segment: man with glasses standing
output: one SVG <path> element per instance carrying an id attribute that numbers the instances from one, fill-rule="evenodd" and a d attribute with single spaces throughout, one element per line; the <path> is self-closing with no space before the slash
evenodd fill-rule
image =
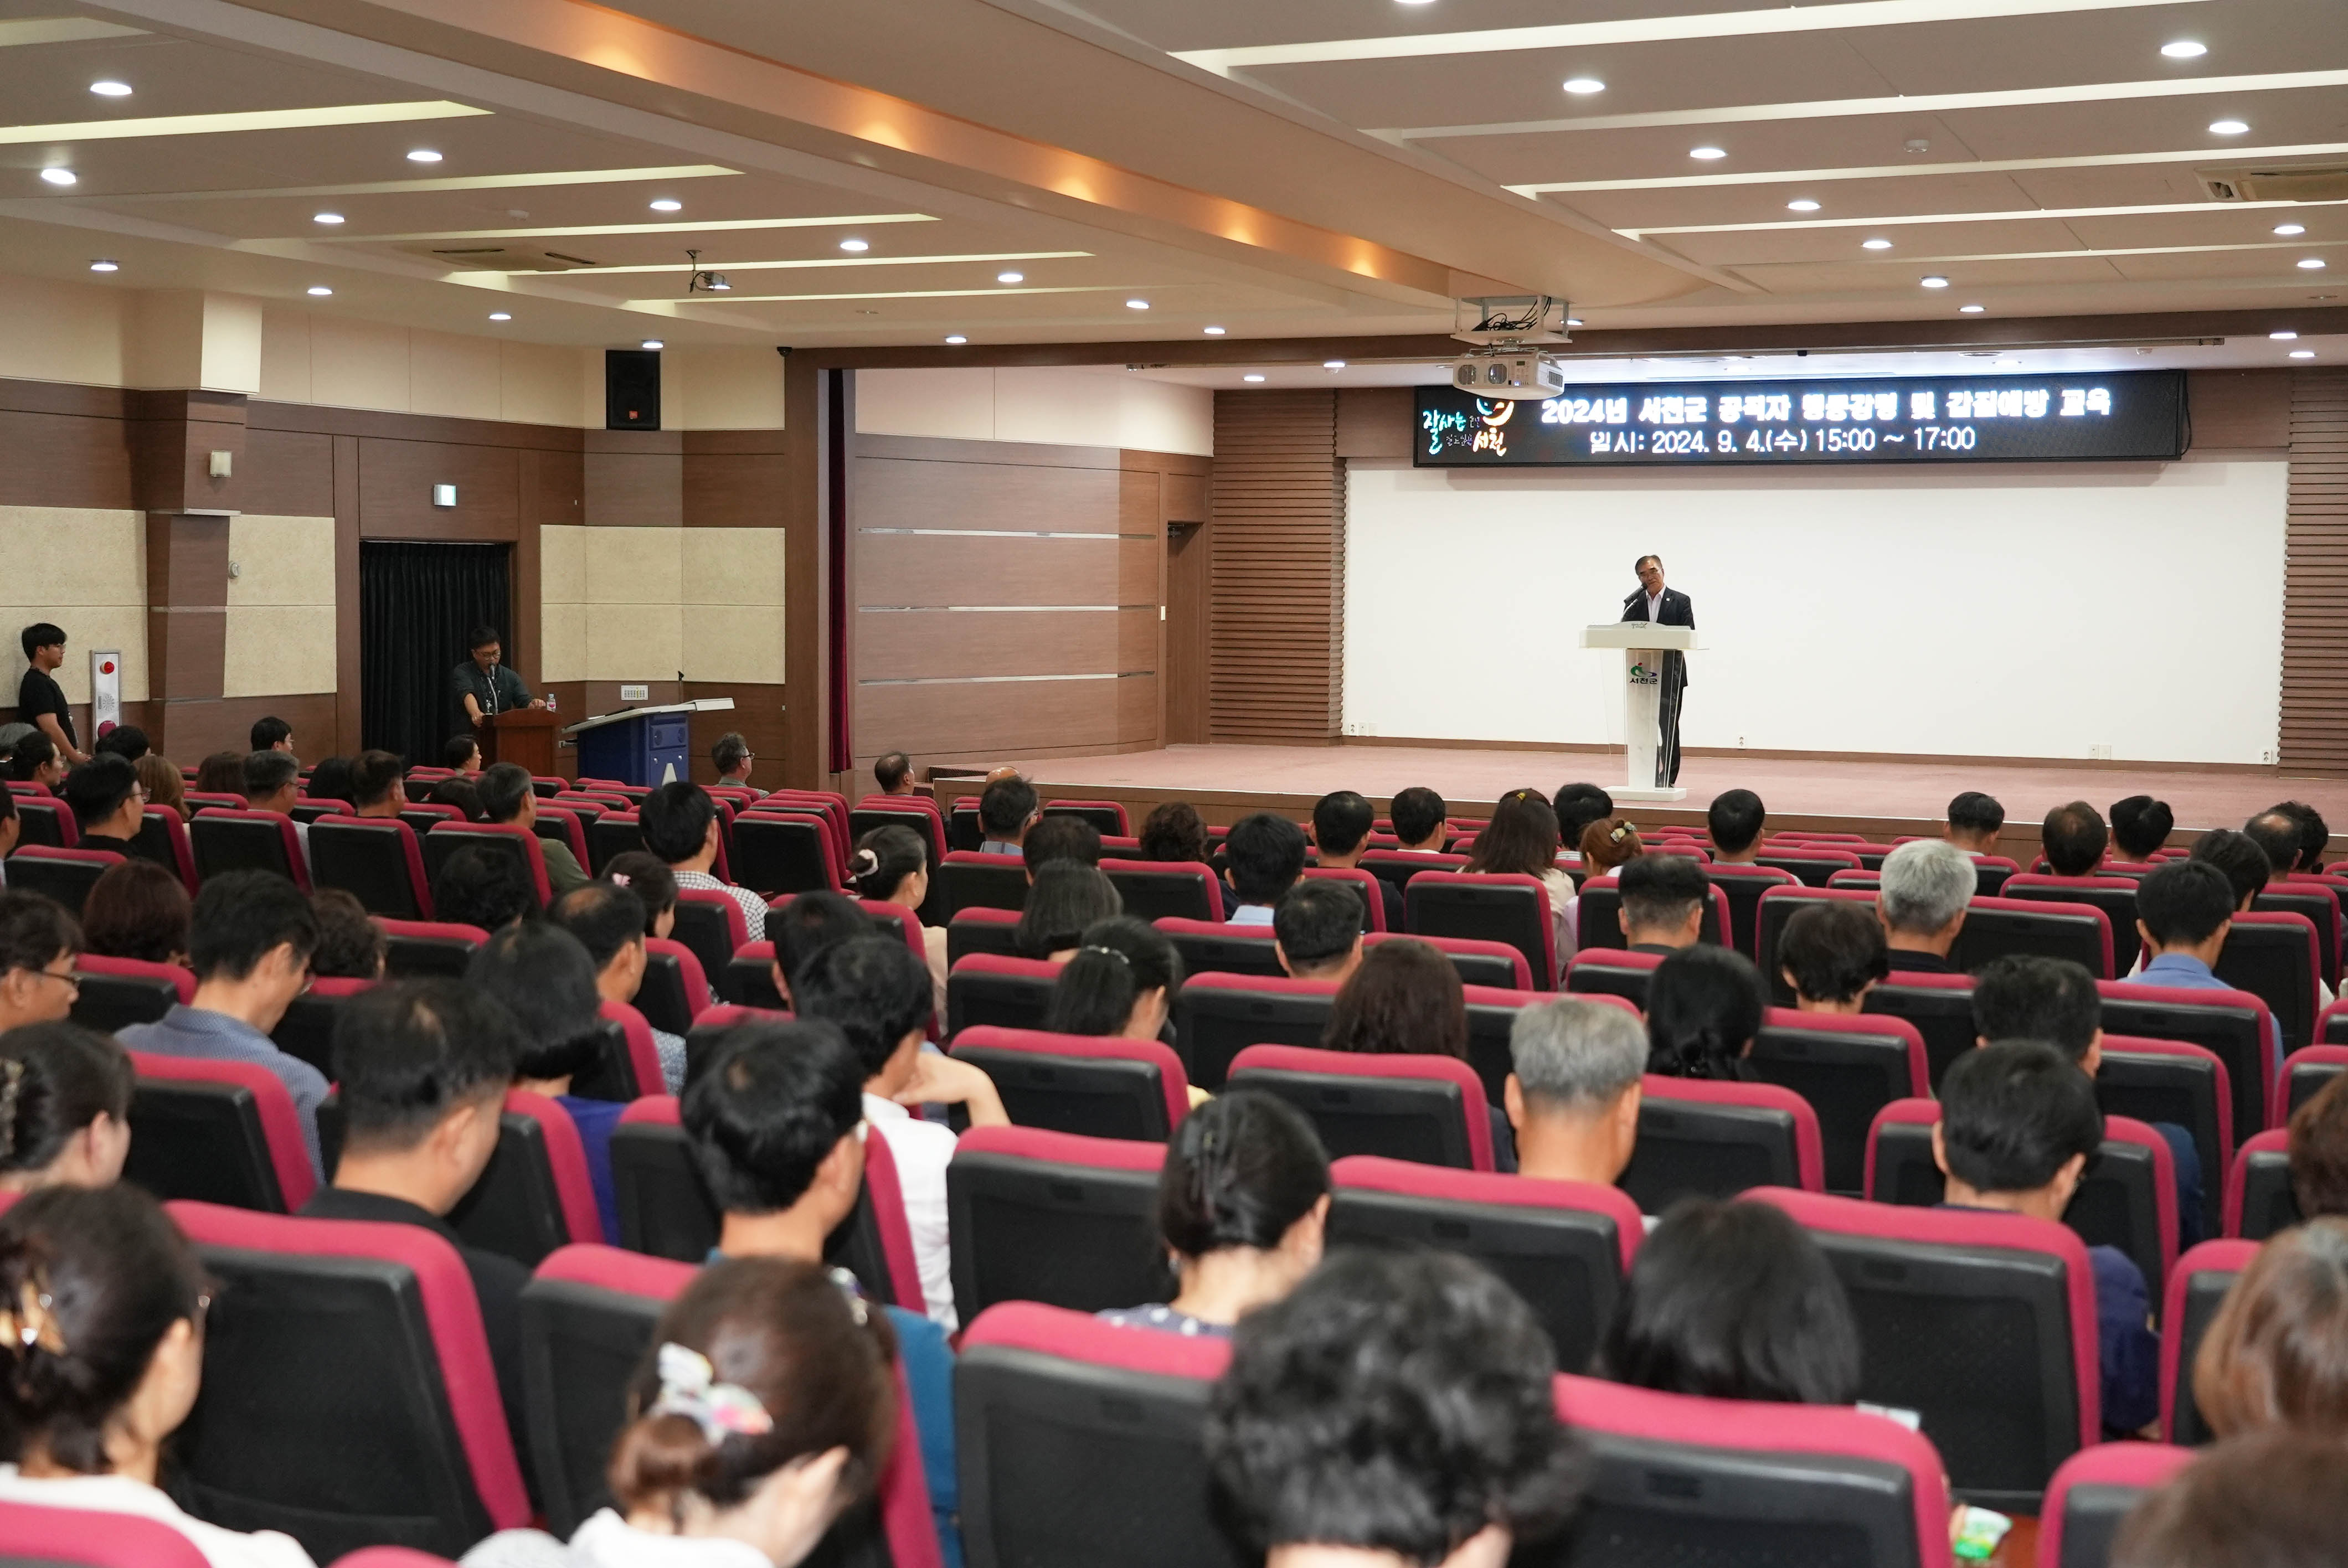
<path id="1" fill-rule="evenodd" d="M 192 1002 L 174 1005 L 160 1020 L 121 1028 L 116 1035 L 125 1048 L 180 1057 L 247 1062 L 263 1067 L 284 1081 L 298 1112 L 298 1120 L 313 1169 L 324 1180 L 315 1123 L 315 1113 L 329 1091 L 327 1081 L 317 1069 L 279 1049 L 269 1036 L 294 999 L 310 988 L 312 958 L 320 936 L 310 901 L 291 882 L 268 871 L 248 870 L 217 874 L 205 881 L 194 904 L 189 935 L 190 965 L 199 982 Z"/>
<path id="2" fill-rule="evenodd" d="M 532 697 L 519 674 L 500 662 L 502 651 L 499 632 L 485 625 L 474 628 L 468 637 L 469 658 L 451 670 L 449 687 L 455 719 L 467 727 L 479 728 L 496 715 L 525 707 L 544 708 L 545 699 Z"/>
<path id="3" fill-rule="evenodd" d="M 67 1019 L 79 990 L 72 971 L 82 945 L 78 926 L 64 907 L 40 894 L 0 892 L 0 1030 Z"/>

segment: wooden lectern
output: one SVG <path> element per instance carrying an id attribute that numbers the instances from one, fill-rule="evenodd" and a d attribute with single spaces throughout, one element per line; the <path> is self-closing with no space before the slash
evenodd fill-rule
<path id="1" fill-rule="evenodd" d="M 476 731 L 485 767 L 503 761 L 520 764 L 535 776 L 553 776 L 558 715 L 544 709 L 524 707 L 496 714 Z"/>

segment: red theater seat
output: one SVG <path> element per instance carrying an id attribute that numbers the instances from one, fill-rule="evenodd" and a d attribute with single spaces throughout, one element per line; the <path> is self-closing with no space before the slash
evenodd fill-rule
<path id="1" fill-rule="evenodd" d="M 948 1039 L 974 1024 L 991 1024 L 1011 1028 L 1041 1029 L 1060 967 L 1048 961 L 979 952 L 953 963 L 948 976 Z"/>
<path id="2" fill-rule="evenodd" d="M 2130 1509 L 2148 1491 L 2166 1484 L 2192 1460 L 2191 1450 L 2162 1444 L 2115 1441 L 2080 1450 L 2059 1467 L 2047 1491 L 2037 1538 L 2036 1568 L 2106 1568 L 2119 1526 Z"/>
<path id="3" fill-rule="evenodd" d="M 337 815 L 323 818 L 311 825 L 310 840 L 315 885 L 350 891 L 372 915 L 396 919 L 429 921 L 433 908 L 416 829 L 398 818 L 360 818 Z"/>
<path id="4" fill-rule="evenodd" d="M 211 806 L 198 811 L 190 825 L 192 850 L 200 880 L 228 871 L 249 869 L 268 871 L 287 878 L 306 893 L 311 887 L 309 869 L 292 818 L 283 814 L 242 809 L 241 801 L 237 809 Z"/>
<path id="5" fill-rule="evenodd" d="M 1771 1008 L 1746 1059 L 1757 1079 L 1797 1093 L 1818 1113 L 1827 1189 L 1855 1195 L 1863 1190 L 1868 1139 L 1877 1113 L 1895 1100 L 1929 1095 L 1929 1071 L 1921 1036 L 1911 1024 L 1895 1017 L 1834 1015 Z"/>
<path id="6" fill-rule="evenodd" d="M 1249 1046 L 1264 1042 L 1318 1047 L 1330 1018 L 1339 984 L 1329 980 L 1209 973 L 1192 975 L 1175 996 L 1173 1013 L 1179 1051 L 1191 1082 L 1212 1091 L 1222 1087 L 1233 1058 Z"/>
<path id="7" fill-rule="evenodd" d="M 1559 971 L 1549 895 L 1540 879 L 1532 876 L 1433 871 L 1414 876 L 1404 890 L 1407 928 L 1414 933 L 1503 941 L 1522 951 L 1531 970 L 1536 990 L 1554 990 Z"/>
<path id="8" fill-rule="evenodd" d="M 108 1033 L 129 1024 L 160 1020 L 174 1004 L 192 1003 L 196 987 L 195 977 L 185 967 L 106 957 L 84 952 L 75 957 L 74 971 L 80 991 L 71 1007 L 73 1021 Z"/>
<path id="9" fill-rule="evenodd" d="M 75 1507 L 50 1508 L 18 1502 L 0 1502 L 0 1544 L 4 1544 L 9 1568 L 210 1568 L 210 1559 L 191 1540 L 163 1522 L 147 1517 Z"/>
<path id="10" fill-rule="evenodd" d="M 2193 1399 L 2192 1370 L 2201 1340 L 2236 1280 L 2258 1255 L 2260 1243 L 2230 1238 L 2202 1242 L 2180 1257 L 2168 1282 L 2162 1316 L 2160 1408 L 2162 1434 L 2168 1441 L 2189 1446 L 2210 1442 L 2215 1437 Z"/>
<path id="11" fill-rule="evenodd" d="M 7 884 L 10 889 L 43 895 L 59 903 L 78 918 L 90 889 L 109 866 L 122 863 L 126 856 L 116 851 L 26 845 L 9 856 L 6 861 Z"/>
<path id="12" fill-rule="evenodd" d="M 1104 857 L 1098 867 L 1119 891 L 1128 915 L 1150 920 L 1166 917 L 1220 923 L 1226 914 L 1220 881 L 1204 862 L 1176 862 Z"/>
<path id="13" fill-rule="evenodd" d="M 1232 1058 L 1225 1085 L 1269 1090 L 1311 1119 L 1331 1156 L 1374 1155 L 1481 1172 L 1494 1170 L 1491 1124 L 1482 1082 L 1466 1061 L 1442 1055 L 1357 1053 L 1285 1045 L 1253 1045 Z"/>
<path id="14" fill-rule="evenodd" d="M 1772 1084 L 1648 1076 L 1643 1079 L 1636 1148 L 1619 1183 L 1646 1214 L 1660 1214 L 1685 1195 L 1726 1198 L 1756 1187 L 1794 1187 L 1813 1193 L 1824 1190 L 1823 1146 L 1816 1112 L 1799 1095 Z"/>
<path id="15" fill-rule="evenodd" d="M 977 1025 L 957 1034 L 951 1053 L 981 1067 L 994 1082 L 1014 1124 L 1095 1136 L 1165 1142 L 1189 1110 L 1187 1078 L 1176 1052 L 1160 1041 L 1061 1034 Z"/>
<path id="16" fill-rule="evenodd" d="M 972 1326 L 983 1311 L 1002 1301 L 1041 1302 L 1085 1313 L 1168 1299 L 1169 1270 L 1157 1224 L 1157 1189 L 1165 1145 L 1123 1139 L 1095 1138 L 1023 1127 L 981 1126 L 963 1133 L 947 1170 L 955 1308 L 962 1323 Z"/>
<path id="17" fill-rule="evenodd" d="M 462 978 L 474 951 L 488 940 L 488 933 L 477 926 L 456 922 L 412 921 L 377 917 L 377 923 L 386 935 L 386 978 L 432 977 Z"/>
<path id="18" fill-rule="evenodd" d="M 426 835 L 422 847 L 427 876 L 436 881 L 448 862 L 458 852 L 470 846 L 489 855 L 500 856 L 514 863 L 532 889 L 541 909 L 553 899 L 539 837 L 532 830 L 510 823 L 449 821 L 438 825 Z"/>
<path id="19" fill-rule="evenodd" d="M 132 1050 L 129 1054 L 138 1075 L 130 1115 L 131 1143 L 123 1174 L 158 1195 L 283 1214 L 298 1209 L 313 1194 L 316 1185 L 298 1110 L 283 1081 L 265 1068 L 252 1062 L 193 1059 Z"/>
<path id="20" fill-rule="evenodd" d="M 2289 1137 L 2287 1130 L 2278 1128 L 2260 1132 L 2244 1142 L 2234 1156 L 2224 1187 L 2223 1235 L 2260 1242 L 2302 1220 L 2289 1171 Z"/>

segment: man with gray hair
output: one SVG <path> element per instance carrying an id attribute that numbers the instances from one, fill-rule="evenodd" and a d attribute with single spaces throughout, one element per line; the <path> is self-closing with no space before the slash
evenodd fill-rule
<path id="1" fill-rule="evenodd" d="M 1897 847 L 1882 863 L 1878 904 L 1879 916 L 1886 930 L 1889 965 L 1893 972 L 1957 973 L 1947 957 L 1961 930 L 1978 882 L 1974 864 L 1969 853 L 1946 840 L 1916 840 Z"/>
<path id="2" fill-rule="evenodd" d="M 1567 998 L 1524 1008 L 1514 1020 L 1509 1039 L 1513 1069 L 1504 1088 L 1506 1115 L 1515 1130 L 1519 1173 L 1524 1176 L 1612 1185 L 1629 1163 L 1635 1145 L 1642 1084 L 1649 1052 L 1648 1035 L 1634 1014 L 1609 1002 Z"/>

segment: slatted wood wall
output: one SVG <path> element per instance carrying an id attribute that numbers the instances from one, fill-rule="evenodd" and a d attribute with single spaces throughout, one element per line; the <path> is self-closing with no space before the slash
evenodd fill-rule
<path id="1" fill-rule="evenodd" d="M 1213 548 L 1210 733 L 1216 742 L 1329 740 L 1339 731 L 1342 688 L 1344 471 L 1336 449 L 1337 393 L 1332 391 L 1219 392 L 1216 396 L 1212 507 Z"/>
<path id="2" fill-rule="evenodd" d="M 2280 762 L 2289 770 L 2348 774 L 2348 370 L 2302 370 L 2293 374 L 2291 416 L 2291 453 Z"/>

